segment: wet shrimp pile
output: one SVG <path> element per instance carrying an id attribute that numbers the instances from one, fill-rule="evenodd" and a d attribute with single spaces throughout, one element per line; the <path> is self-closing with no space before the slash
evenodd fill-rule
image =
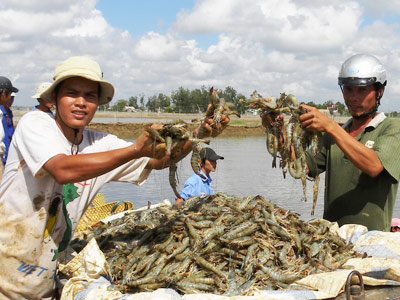
<path id="1" fill-rule="evenodd" d="M 205 198 L 196 197 L 186 201 L 184 206 L 179 209 L 163 206 L 157 208 L 133 212 L 97 228 L 87 236 L 87 241 L 95 237 L 110 266 L 113 278 L 112 289 L 117 289 L 125 293 L 155 290 L 159 288 L 172 288 L 183 294 L 194 293 L 210 293 L 229 296 L 238 295 L 252 295 L 255 291 L 288 288 L 291 283 L 310 274 L 335 270 L 350 258 L 361 256 L 338 236 L 329 231 L 330 222 L 319 219 L 307 222 L 301 220 L 297 214 L 278 207 L 262 196 L 237 197 L 224 194 L 218 194 L 213 198 L 209 196 Z"/>

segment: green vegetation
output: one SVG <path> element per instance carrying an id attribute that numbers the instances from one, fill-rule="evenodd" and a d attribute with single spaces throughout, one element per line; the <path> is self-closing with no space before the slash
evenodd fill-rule
<path id="1" fill-rule="evenodd" d="M 338 102 L 334 103 L 333 100 L 329 100 L 321 104 L 316 104 L 312 101 L 305 103 L 306 102 L 301 102 L 303 103 L 310 106 L 313 106 L 319 109 L 328 109 L 328 110 L 334 107 L 337 113 L 337 114 L 345 116 L 350 116 L 350 115 L 344 103 Z"/>
<path id="2" fill-rule="evenodd" d="M 98 110 L 103 111 L 109 110 L 116 111 L 124 111 L 125 106 L 131 106 L 143 111 L 174 113 L 194 113 L 205 112 L 210 101 L 209 98 L 209 93 L 210 87 L 201 86 L 203 87 L 191 90 L 180 87 L 168 96 L 162 93 L 149 96 L 146 101 L 143 93 L 138 96 L 131 96 L 128 100 L 124 99 L 119 99 L 111 107 L 109 104 L 101 106 Z M 224 99 L 232 110 L 235 110 L 242 114 L 248 109 L 246 102 L 242 99 L 250 98 L 239 93 L 233 88 L 229 86 L 224 89 L 219 90 L 219 97 Z M 335 114 L 347 116 L 349 115 L 344 103 L 338 102 L 334 103 L 334 100 L 329 100 L 321 104 L 315 104 L 313 101 L 301 102 L 315 107 L 319 109 L 335 109 Z"/>

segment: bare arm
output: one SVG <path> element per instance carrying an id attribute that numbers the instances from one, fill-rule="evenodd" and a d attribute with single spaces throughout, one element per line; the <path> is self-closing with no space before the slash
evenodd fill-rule
<path id="1" fill-rule="evenodd" d="M 300 115 L 300 120 L 303 127 L 309 130 L 314 130 L 322 132 L 325 132 L 331 136 L 339 147 L 355 166 L 372 178 L 377 176 L 382 172 L 384 168 L 377 154 L 374 150 L 368 148 L 353 137 L 338 124 L 324 115 L 315 108 L 307 105 L 301 105 L 308 112 Z"/>
<path id="2" fill-rule="evenodd" d="M 55 178 L 58 183 L 62 184 L 83 181 L 102 175 L 116 168 L 133 159 L 144 157 L 151 157 L 146 166 L 147 169 L 162 169 L 169 166 L 170 157 L 166 152 L 166 145 L 162 143 L 156 143 L 150 136 L 148 132 L 143 132 L 138 138 L 133 145 L 123 148 L 100 153 L 69 155 L 60 154 L 53 157 L 46 162 L 43 167 L 48 172 Z M 173 153 L 176 161 L 183 159 L 186 155 L 190 153 L 192 149 L 192 145 L 190 141 L 186 141 L 175 147 Z M 223 128 L 216 133 L 207 130 L 204 136 L 206 137 L 211 135 L 216 136 L 228 125 L 229 119 L 226 115 L 223 115 Z M 207 123 L 203 121 L 200 126 L 203 126 Z M 157 125 L 153 126 L 156 130 Z"/>
<path id="3" fill-rule="evenodd" d="M 44 165 L 44 169 L 54 177 L 58 183 L 62 184 L 82 181 L 102 175 L 116 168 L 133 159 L 144 157 L 150 157 L 157 159 L 165 160 L 166 153 L 164 145 L 155 142 L 150 138 L 148 133 L 144 132 L 135 142 L 134 144 L 124 148 L 98 153 L 71 155 L 59 154 L 49 159 Z"/>

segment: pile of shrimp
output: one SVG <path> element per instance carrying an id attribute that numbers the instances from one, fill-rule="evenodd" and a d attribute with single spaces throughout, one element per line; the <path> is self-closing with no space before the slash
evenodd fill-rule
<path id="1" fill-rule="evenodd" d="M 329 231 L 331 223 L 325 220 L 317 219 L 308 222 L 300 220 L 297 214 L 279 207 L 261 196 L 240 197 L 219 193 L 213 197 L 195 197 L 187 200 L 181 209 L 165 206 L 128 213 L 123 217 L 112 221 L 97 228 L 86 236 L 86 241 L 95 238 L 106 257 L 112 273 L 113 284 L 110 288 L 126 293 L 132 293 L 155 290 L 161 288 L 172 288 L 183 294 L 196 293 L 210 293 L 229 296 L 238 295 L 253 295 L 255 291 L 266 290 L 284 289 L 299 279 L 311 274 L 336 270 L 350 258 L 362 256 L 336 234 Z"/>

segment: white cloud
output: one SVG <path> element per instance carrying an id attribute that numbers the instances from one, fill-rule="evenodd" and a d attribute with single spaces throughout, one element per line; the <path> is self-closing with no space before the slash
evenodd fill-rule
<path id="1" fill-rule="evenodd" d="M 183 46 L 184 42 L 179 40 L 168 34 L 167 35 L 163 35 L 153 32 L 149 32 L 138 41 L 134 50 L 135 54 L 141 59 L 153 61 L 166 60 L 177 60 L 179 57 L 179 49 Z"/>
<path id="2" fill-rule="evenodd" d="M 113 28 L 96 8 L 96 0 L 82 0 L 58 1 L 3 0 L 0 4 L 0 55 L 2 63 L 2 74 L 11 78 L 20 91 L 15 101 L 16 105 L 33 105 L 30 98 L 38 82 L 50 80 L 56 64 L 72 55 L 89 55 L 101 64 L 106 79 L 112 82 L 116 88 L 115 99 L 126 98 L 144 93 L 147 97 L 161 92 L 167 94 L 181 86 L 185 88 L 198 88 L 203 85 L 221 88 L 232 86 L 240 93 L 248 95 L 255 89 L 264 95 L 278 96 L 280 92 L 294 93 L 301 101 L 312 101 L 319 103 L 332 99 L 338 101 L 342 99 L 337 83 L 337 75 L 341 64 L 348 56 L 360 52 L 376 54 L 388 71 L 388 84 L 382 104 L 382 108 L 400 110 L 399 93 L 395 88 L 400 76 L 400 22 L 391 17 L 400 11 L 400 5 L 389 0 L 379 1 L 379 12 L 373 13 L 378 2 L 371 1 L 341 0 L 328 2 L 321 0 L 197 0 L 193 9 L 182 11 L 176 16 L 176 21 L 166 33 L 156 32 L 158 25 L 154 24 L 154 29 L 134 38 L 126 31 Z M 199 47 L 195 36 L 208 34 L 216 35 L 218 40 L 207 48 Z M 380 16 L 389 16 L 389 21 Z"/>
<path id="3" fill-rule="evenodd" d="M 244 37 L 249 40 L 263 42 L 265 47 L 288 51 L 306 51 L 310 52 L 333 49 L 348 39 L 356 32 L 360 23 L 361 9 L 356 1 L 337 1 L 333 4 L 303 6 L 292 0 L 272 0 L 268 1 L 254 0 L 251 5 L 245 0 L 220 1 L 206 0 L 199 1 L 192 12 L 183 11 L 178 16 L 175 26 L 178 30 L 188 33 L 208 33 L 223 32 Z"/>

